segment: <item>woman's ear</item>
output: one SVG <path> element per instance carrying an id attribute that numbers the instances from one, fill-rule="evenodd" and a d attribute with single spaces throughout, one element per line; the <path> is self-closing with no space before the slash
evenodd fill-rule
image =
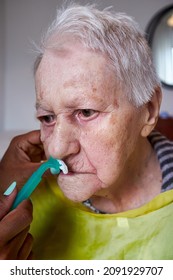
<path id="1" fill-rule="evenodd" d="M 149 135 L 156 125 L 159 115 L 160 108 L 162 97 L 162 92 L 160 87 L 156 87 L 155 90 L 151 99 L 146 105 L 146 111 L 143 128 L 142 128 L 141 132 L 141 136 L 146 137 Z"/>

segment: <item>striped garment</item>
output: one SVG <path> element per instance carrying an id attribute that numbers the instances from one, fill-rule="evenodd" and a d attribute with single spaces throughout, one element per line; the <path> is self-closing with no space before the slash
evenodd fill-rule
<path id="1" fill-rule="evenodd" d="M 161 192 L 164 192 L 168 190 L 173 189 L 173 142 L 170 141 L 164 136 L 157 131 L 154 130 L 149 136 L 148 138 L 152 146 L 155 151 L 159 161 L 162 174 L 162 185 Z M 90 200 L 89 199 L 85 201 L 82 203 L 96 213 L 105 214 L 107 213 L 101 211 L 97 209 L 92 205 Z"/>
<path id="2" fill-rule="evenodd" d="M 157 131 L 153 131 L 148 138 L 156 153 L 159 161 L 162 174 L 162 192 L 164 192 L 168 190 L 173 189 L 173 143 L 164 136 L 162 135 Z"/>

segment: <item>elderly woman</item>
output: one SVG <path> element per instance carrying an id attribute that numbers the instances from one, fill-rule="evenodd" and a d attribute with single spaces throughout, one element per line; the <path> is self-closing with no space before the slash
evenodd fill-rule
<path id="1" fill-rule="evenodd" d="M 35 239 L 35 257 L 41 259 L 173 259 L 173 240 L 171 236 L 173 219 L 173 206 L 172 201 L 173 175 L 170 167 L 173 162 L 173 145 L 161 135 L 153 130 L 157 122 L 161 100 L 161 88 L 152 63 L 150 50 L 142 33 L 133 19 L 123 14 L 111 12 L 107 10 L 100 11 L 92 6 L 72 5 L 63 10 L 57 12 L 57 16 L 44 38 L 41 51 L 35 63 L 35 76 L 37 99 L 36 105 L 37 117 L 41 123 L 41 137 L 47 158 L 51 156 L 63 160 L 68 167 L 68 175 L 61 174 L 54 180 L 45 181 L 36 191 L 33 196 L 34 218 L 31 231 Z"/>

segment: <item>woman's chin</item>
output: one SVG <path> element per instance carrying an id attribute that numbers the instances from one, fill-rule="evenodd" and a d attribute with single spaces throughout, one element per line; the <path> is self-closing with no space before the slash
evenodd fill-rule
<path id="1" fill-rule="evenodd" d="M 57 182 L 64 195 L 70 200 L 74 202 L 78 202 L 79 203 L 84 201 L 88 199 L 101 188 L 98 187 L 100 187 L 99 185 L 96 177 L 92 175 L 79 175 L 79 174 L 75 176 L 70 174 L 64 175 L 63 173 L 62 175 L 60 174 L 57 179 Z"/>

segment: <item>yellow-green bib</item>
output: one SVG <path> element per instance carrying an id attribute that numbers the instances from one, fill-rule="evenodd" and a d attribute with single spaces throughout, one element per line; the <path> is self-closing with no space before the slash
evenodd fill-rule
<path id="1" fill-rule="evenodd" d="M 31 232 L 34 237 L 34 251 L 36 259 L 49 259 L 88 260 L 94 259 L 98 260 L 102 259 L 131 260 L 143 259 L 147 260 L 158 259 L 173 259 L 173 190 L 168 191 L 159 195 L 149 203 L 140 208 L 116 214 L 97 214 L 93 213 L 84 206 L 80 204 L 76 204 L 66 199 L 54 181 L 48 182 L 44 181 L 36 190 L 32 196 L 32 200 L 34 209 L 33 221 L 31 227 Z"/>

